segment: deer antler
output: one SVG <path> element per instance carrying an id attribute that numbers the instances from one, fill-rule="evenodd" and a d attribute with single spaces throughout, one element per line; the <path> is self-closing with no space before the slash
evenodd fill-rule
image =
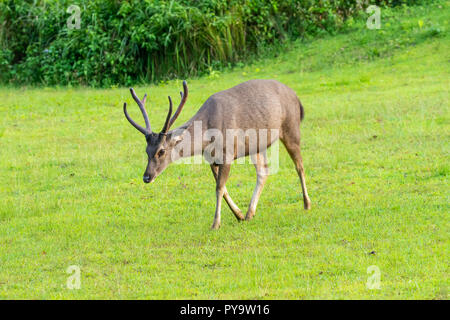
<path id="1" fill-rule="evenodd" d="M 183 87 L 184 93 L 180 92 L 181 97 L 181 101 L 175 113 L 172 118 L 171 118 L 169 123 L 168 128 L 170 128 L 176 120 L 181 112 L 187 99 L 188 95 L 188 91 L 187 82 L 185 81 L 183 81 Z"/>
<path id="2" fill-rule="evenodd" d="M 128 114 L 126 109 L 127 105 L 125 102 L 123 107 L 124 113 L 128 121 L 138 130 L 145 135 L 152 133 L 147 112 L 145 108 L 145 104 L 147 95 L 146 93 L 141 101 L 136 94 L 133 88 L 130 88 L 131 95 L 138 105 L 144 118 L 146 126 L 146 128 L 144 128 L 131 119 L 131 118 Z"/>
<path id="3" fill-rule="evenodd" d="M 166 135 L 170 127 L 170 122 L 169 124 L 171 113 L 172 115 L 172 111 L 173 105 L 172 100 L 170 96 L 168 96 L 169 102 L 169 111 L 167 116 L 166 119 L 163 129 L 162 128 L 161 134 Z"/>
<path id="4" fill-rule="evenodd" d="M 145 121 L 146 128 L 144 128 L 131 119 L 132 118 L 128 115 L 126 107 L 128 106 L 124 102 L 124 113 L 129 122 L 138 130 L 145 135 L 152 133 L 147 112 L 144 105 L 146 100 L 147 95 L 145 94 L 143 99 L 141 100 L 138 98 L 134 90 L 135 89 L 130 88 L 131 95 L 138 105 L 141 111 Z M 169 98 L 169 104 L 170 102 L 169 111 L 164 126 L 161 133 L 166 135 L 170 128 L 176 120 L 181 112 L 187 99 L 188 95 L 188 91 L 187 82 L 183 80 L 183 88 L 184 92 L 180 92 L 181 97 L 181 101 L 175 113 L 171 119 L 173 105 L 170 95 Z"/>

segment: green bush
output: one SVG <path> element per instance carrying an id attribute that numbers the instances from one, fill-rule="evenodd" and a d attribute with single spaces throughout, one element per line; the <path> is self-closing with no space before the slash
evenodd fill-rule
<path id="1" fill-rule="evenodd" d="M 233 64 L 259 53 L 262 48 L 293 38 L 338 30 L 343 25 L 343 21 L 365 7 L 368 1 L 361 1 L 362 5 L 350 0 L 205 0 L 166 0 L 124 1 L 80 0 L 76 2 L 64 0 L 59 1 L 43 0 L 0 0 L 0 83 L 57 85 L 78 84 L 105 86 L 117 84 L 128 85 L 137 81 L 152 81 L 196 75 L 214 67 Z M 81 7 L 81 29 L 69 29 L 66 23 L 71 14 L 66 11 L 72 3 Z M 378 5 L 412 4 L 420 0 L 378 0 Z"/>

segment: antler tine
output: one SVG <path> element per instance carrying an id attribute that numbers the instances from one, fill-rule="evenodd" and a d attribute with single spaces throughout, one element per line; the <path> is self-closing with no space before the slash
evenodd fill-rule
<path id="1" fill-rule="evenodd" d="M 142 100 L 139 99 L 136 94 L 133 88 L 130 88 L 130 91 L 133 98 L 138 105 L 144 118 L 144 119 L 146 126 L 146 130 L 147 134 L 152 133 L 151 128 L 147 112 L 145 108 L 145 104 L 147 96 L 147 94 L 145 94 Z"/>
<path id="2" fill-rule="evenodd" d="M 128 114 L 127 111 L 127 105 L 128 104 L 124 103 L 123 110 L 126 117 L 129 122 L 139 131 L 145 135 L 147 135 L 149 133 L 146 129 L 139 125 L 134 121 L 131 118 Z"/>
<path id="3" fill-rule="evenodd" d="M 161 132 L 161 133 L 165 135 L 168 131 L 170 127 L 170 123 L 169 123 L 172 112 L 173 105 L 172 100 L 170 96 L 168 96 L 169 104 L 169 111 L 167 116 L 166 119 L 164 126 Z"/>
<path id="4" fill-rule="evenodd" d="M 169 125 L 169 129 L 178 117 L 186 101 L 188 96 L 188 91 L 187 82 L 185 81 L 183 81 L 183 87 L 184 93 L 180 92 L 181 97 L 181 101 L 174 115 L 170 120 Z"/>

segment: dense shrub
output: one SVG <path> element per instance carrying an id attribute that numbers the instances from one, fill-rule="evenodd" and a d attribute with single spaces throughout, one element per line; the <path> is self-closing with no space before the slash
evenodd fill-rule
<path id="1" fill-rule="evenodd" d="M 229 64 L 241 61 L 258 52 L 261 48 L 291 38 L 333 31 L 340 27 L 345 19 L 367 6 L 368 1 L 334 0 L 194 0 L 130 0 L 126 1 L 112 0 L 69 0 L 54 1 L 48 0 L 0 0 L 0 82 L 33 84 L 42 83 L 49 85 L 86 84 L 97 86 L 106 86 L 116 84 L 129 84 L 136 81 L 152 81 L 198 74 L 212 67 Z M 68 29 L 67 24 L 70 13 L 65 12 L 71 4 L 77 4 L 81 9 L 81 29 Z M 421 0 L 379 0 L 374 2 L 382 5 L 410 4 Z"/>

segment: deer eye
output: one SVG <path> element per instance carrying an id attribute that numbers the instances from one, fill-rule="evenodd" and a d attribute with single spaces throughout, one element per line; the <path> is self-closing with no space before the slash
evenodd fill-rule
<path id="1" fill-rule="evenodd" d="M 165 151 L 166 150 L 162 149 L 158 151 L 157 156 L 160 157 L 164 156 L 165 152 Z"/>

